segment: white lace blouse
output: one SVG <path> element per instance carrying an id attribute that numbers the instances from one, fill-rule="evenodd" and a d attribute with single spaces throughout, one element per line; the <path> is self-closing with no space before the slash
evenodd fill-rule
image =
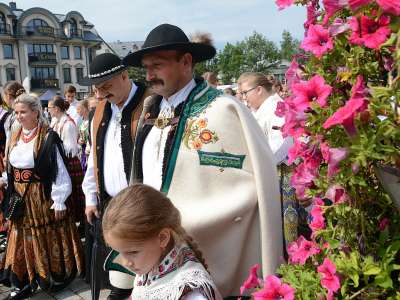
<path id="1" fill-rule="evenodd" d="M 66 209 L 65 201 L 72 192 L 72 187 L 71 180 L 59 151 L 57 150 L 57 168 L 58 168 L 56 180 L 52 185 L 51 198 L 53 201 L 52 209 L 60 211 Z M 26 143 L 21 140 L 20 139 L 17 143 L 13 148 L 10 153 L 9 158 L 10 163 L 13 167 L 21 169 L 32 169 L 34 166 L 34 148 L 35 142 L 37 138 L 36 137 L 28 143 Z"/>

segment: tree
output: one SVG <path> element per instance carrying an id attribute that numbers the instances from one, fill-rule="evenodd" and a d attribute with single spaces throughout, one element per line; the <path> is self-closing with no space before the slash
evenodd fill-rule
<path id="1" fill-rule="evenodd" d="M 281 48 L 280 53 L 281 59 L 285 59 L 291 61 L 294 55 L 298 53 L 299 53 L 299 46 L 300 42 L 296 39 L 292 37 L 292 36 L 289 31 L 284 30 L 282 34 L 282 40 L 280 43 Z"/>
<path id="2" fill-rule="evenodd" d="M 206 72 L 210 71 L 211 72 L 218 73 L 218 58 L 216 55 L 214 58 L 206 61 L 202 62 L 196 64 L 194 69 L 195 77 L 199 77 Z"/>
<path id="3" fill-rule="evenodd" d="M 245 63 L 243 67 L 244 71 L 259 72 L 263 73 L 267 72 L 268 66 L 271 63 L 279 59 L 280 55 L 279 50 L 275 43 L 266 39 L 261 33 L 254 32 L 252 36 L 245 38 L 244 44 L 244 51 Z"/>
<path id="4" fill-rule="evenodd" d="M 146 77 L 146 75 L 145 70 L 141 68 L 131 67 L 128 70 L 128 72 L 129 78 L 133 80 L 134 81 L 144 82 Z"/>
<path id="5" fill-rule="evenodd" d="M 280 58 L 279 50 L 275 43 L 266 39 L 262 34 L 255 32 L 249 37 L 245 38 L 245 40 L 234 44 L 227 43 L 223 50 L 218 55 L 218 68 L 220 72 L 222 82 L 226 84 L 234 82 L 243 72 L 253 71 L 254 72 L 267 72 L 268 65 Z"/>

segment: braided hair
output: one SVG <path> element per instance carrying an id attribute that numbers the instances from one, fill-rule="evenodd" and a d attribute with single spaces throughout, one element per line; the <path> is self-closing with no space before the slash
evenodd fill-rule
<path id="1" fill-rule="evenodd" d="M 207 269 L 207 265 L 202 253 L 194 240 L 185 230 L 181 224 L 181 216 L 179 211 L 172 203 L 170 199 L 162 193 L 152 187 L 142 184 L 135 184 L 126 188 L 116 195 L 109 203 L 103 215 L 102 227 L 104 236 L 111 235 L 117 238 L 140 242 L 155 237 L 165 228 L 170 229 L 175 243 L 179 241 L 187 243 L 203 266 Z"/>

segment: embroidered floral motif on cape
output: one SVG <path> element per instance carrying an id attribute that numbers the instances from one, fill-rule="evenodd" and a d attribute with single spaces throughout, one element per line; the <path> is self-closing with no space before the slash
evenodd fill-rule
<path id="1" fill-rule="evenodd" d="M 185 146 L 189 149 L 198 150 L 202 149 L 204 144 L 215 143 L 219 140 L 218 135 L 213 131 L 207 128 L 208 122 L 207 118 L 201 118 L 197 119 L 189 119 L 186 126 L 182 141 Z"/>

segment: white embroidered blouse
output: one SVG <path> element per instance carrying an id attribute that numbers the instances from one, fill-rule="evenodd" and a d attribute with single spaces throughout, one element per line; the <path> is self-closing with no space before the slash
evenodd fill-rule
<path id="1" fill-rule="evenodd" d="M 215 285 L 211 276 L 200 262 L 199 262 L 191 248 L 185 244 L 181 244 L 175 246 L 165 257 L 159 264 L 148 273 L 143 275 L 138 275 L 135 277 L 134 286 L 131 299 L 138 300 L 152 299 L 153 300 L 177 300 L 181 299 L 190 300 L 223 300 Z"/>
<path id="2" fill-rule="evenodd" d="M 67 171 L 65 165 L 61 156 L 57 148 L 57 168 L 58 168 L 56 180 L 52 185 L 51 198 L 53 201 L 52 209 L 60 211 L 66 209 L 65 201 L 72 192 L 72 187 L 71 180 Z M 26 143 L 21 140 L 18 141 L 11 151 L 9 155 L 10 164 L 15 168 L 24 169 L 32 169 L 34 166 L 34 147 L 37 139 L 35 136 L 30 142 Z"/>

